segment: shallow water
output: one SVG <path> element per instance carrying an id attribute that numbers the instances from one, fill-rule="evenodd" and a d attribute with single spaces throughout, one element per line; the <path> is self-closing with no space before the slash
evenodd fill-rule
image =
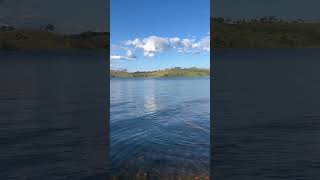
<path id="1" fill-rule="evenodd" d="M 210 81 L 208 77 L 201 77 L 197 78 L 111 78 L 111 87 L 110 98 L 111 102 L 110 137 L 111 143 L 112 175 L 126 174 L 133 175 L 139 172 L 144 172 L 153 175 L 194 175 L 209 176 L 209 170 L 210 130 L 209 119 Z"/>
<path id="2" fill-rule="evenodd" d="M 107 152 L 106 129 L 106 108 L 106 84 L 107 80 L 105 69 L 106 56 L 104 53 L 82 52 L 6 52 L 0 51 L 0 175 L 0 179 L 19 179 L 46 180 L 95 179 L 106 179 L 107 171 Z"/>
<path id="3" fill-rule="evenodd" d="M 268 179 L 279 180 L 303 179 L 314 180 L 320 179 L 320 90 L 320 49 L 253 49 L 251 50 L 226 50 L 216 51 L 214 55 L 215 72 L 214 77 L 214 111 L 212 125 L 212 164 L 211 173 L 213 179 L 229 180 L 240 179 L 253 180 L 257 179 L 262 180 Z"/>

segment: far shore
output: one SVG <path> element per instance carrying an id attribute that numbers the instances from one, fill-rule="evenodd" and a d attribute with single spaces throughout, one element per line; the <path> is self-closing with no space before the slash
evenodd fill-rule
<path id="1" fill-rule="evenodd" d="M 234 20 L 221 17 L 211 18 L 211 28 L 213 29 L 211 37 L 211 48 L 217 49 L 240 48 L 320 48 L 320 22 L 309 22 L 301 19 L 290 21 L 282 20 L 272 16 L 270 17 L 265 17 L 258 19 L 250 19 Z"/>
<path id="2" fill-rule="evenodd" d="M 188 68 L 174 67 L 176 68 L 164 69 L 165 70 L 146 71 L 128 72 L 125 70 L 111 70 L 110 73 L 111 77 L 134 78 L 148 78 L 167 77 L 206 77 L 210 76 L 210 69 L 191 67 L 193 68 Z"/>
<path id="3" fill-rule="evenodd" d="M 6 28 L 2 28 L 0 31 L 0 50 L 28 51 L 44 51 L 67 50 L 105 50 L 109 49 L 109 42 L 110 32 L 95 32 L 89 31 L 77 34 L 70 34 L 72 35 L 62 34 L 52 30 L 34 29 L 24 29 Z"/>

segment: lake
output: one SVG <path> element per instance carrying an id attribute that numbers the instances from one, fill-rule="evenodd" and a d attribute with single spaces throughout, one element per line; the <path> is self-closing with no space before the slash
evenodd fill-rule
<path id="1" fill-rule="evenodd" d="M 178 176 L 183 177 L 200 176 L 205 177 L 209 175 L 210 135 L 210 81 L 209 77 L 194 77 L 190 78 L 183 77 L 179 78 L 112 78 L 110 82 L 110 101 L 111 105 L 110 114 L 110 140 L 112 173 L 114 176 L 127 175 L 132 177 L 136 175 L 140 172 L 144 173 L 151 177 L 169 177 Z"/>
<path id="2" fill-rule="evenodd" d="M 315 180 L 320 179 L 320 96 L 320 49 L 240 49 L 236 50 L 218 50 L 214 52 L 213 59 L 215 68 L 213 84 L 214 108 L 211 127 L 212 148 L 211 173 L 213 179 L 226 180 L 240 179 L 253 180 L 285 180 L 302 179 Z"/>
<path id="3" fill-rule="evenodd" d="M 66 52 L 26 52 L 0 51 L 0 145 L 0 179 L 4 179 L 65 180 L 107 179 L 107 160 L 108 156 L 107 139 L 107 86 L 106 65 L 107 55 L 103 52 L 86 52 L 82 51 Z"/>
<path id="4" fill-rule="evenodd" d="M 277 180 L 306 179 L 316 180 L 320 178 L 320 101 L 318 95 L 320 91 L 320 49 L 259 49 L 254 50 L 221 50 L 214 53 L 214 79 L 211 84 L 209 78 L 111 78 L 111 118 L 110 122 L 112 174 L 146 172 L 153 175 L 166 174 L 207 176 L 209 172 L 209 152 L 212 139 L 211 170 L 212 177 L 216 179 L 273 179 Z M 106 57 L 104 53 L 82 52 L 6 52 L 0 51 L 0 177 L 6 179 L 32 179 L 36 180 L 49 179 L 105 179 L 108 171 L 107 112 L 107 98 Z M 210 84 L 214 85 L 213 108 L 211 126 L 209 126 Z"/>

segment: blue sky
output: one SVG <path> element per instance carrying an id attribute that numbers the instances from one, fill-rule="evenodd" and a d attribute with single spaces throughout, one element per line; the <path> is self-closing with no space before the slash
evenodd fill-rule
<path id="1" fill-rule="evenodd" d="M 174 0 L 110 0 L 110 7 L 111 59 L 111 65 L 113 69 L 123 68 L 129 71 L 142 71 L 169 68 L 178 66 L 183 67 L 202 67 L 209 68 L 210 64 L 209 48 L 210 14 L 210 0 L 188 0 L 188 1 Z"/>

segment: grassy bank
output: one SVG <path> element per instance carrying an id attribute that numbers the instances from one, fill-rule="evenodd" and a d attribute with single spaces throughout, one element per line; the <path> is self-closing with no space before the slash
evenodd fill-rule
<path id="1" fill-rule="evenodd" d="M 68 49 L 109 49 L 108 41 L 109 43 L 109 33 L 105 33 L 87 32 L 79 34 L 73 35 L 65 35 L 54 32 L 42 30 L 32 30 L 28 29 L 24 30 L 19 30 L 13 29 L 15 30 L 0 30 L 0 49 L 5 50 L 45 50 Z"/>
<path id="2" fill-rule="evenodd" d="M 204 76 L 208 76 L 210 75 L 210 71 L 209 69 L 193 68 L 180 68 L 176 67 L 178 68 L 174 68 L 162 70 L 153 71 L 135 72 L 128 72 L 124 70 L 119 71 L 113 70 L 111 72 L 111 77 L 193 77 Z"/>
<path id="3" fill-rule="evenodd" d="M 218 48 L 311 48 L 320 47 L 320 23 L 308 23 L 301 20 L 288 22 L 280 20 L 274 19 L 276 18 L 265 18 L 249 20 L 235 21 L 228 20 L 221 18 L 217 18 L 211 19 L 212 32 L 211 47 Z"/>

